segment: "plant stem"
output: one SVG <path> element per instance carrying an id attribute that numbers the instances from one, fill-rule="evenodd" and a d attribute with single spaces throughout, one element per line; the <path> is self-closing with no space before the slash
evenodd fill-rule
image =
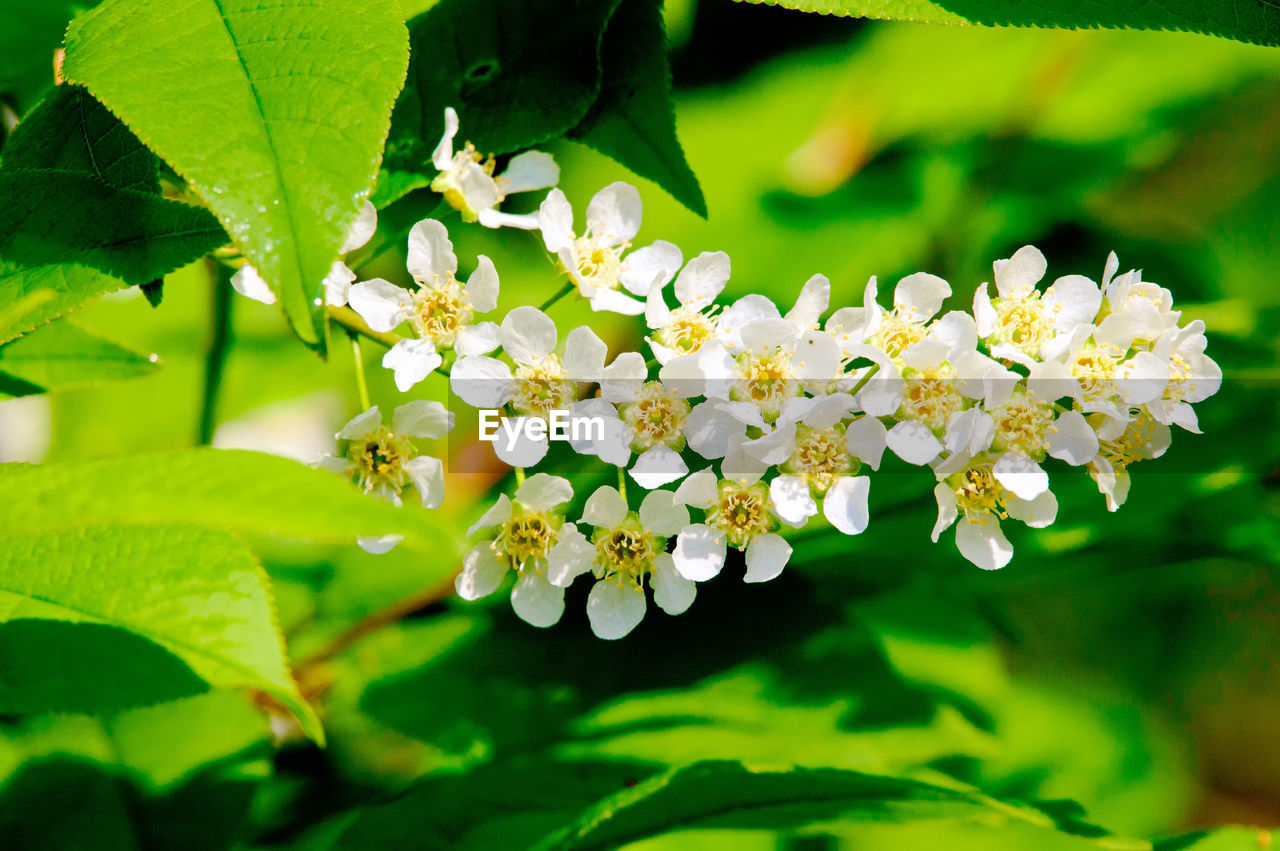
<path id="1" fill-rule="evenodd" d="M 356 379 L 361 411 L 366 411 L 372 408 L 364 370 L 363 358 L 358 334 L 348 332 L 352 345 Z"/>
<path id="2" fill-rule="evenodd" d="M 229 280 L 234 271 L 221 264 L 211 262 L 213 277 L 211 295 L 211 328 L 206 357 L 203 391 L 198 431 L 198 445 L 210 445 L 217 424 L 217 410 L 221 383 L 232 340 L 231 327 L 231 316 L 234 293 Z"/>
<path id="3" fill-rule="evenodd" d="M 626 478 L 624 467 L 617 467 L 618 485 L 618 491 L 625 504 L 627 501 Z"/>
<path id="4" fill-rule="evenodd" d="M 358 334 L 381 344 L 389 348 L 405 338 L 390 332 L 377 332 L 372 330 L 358 313 L 348 307 L 328 306 L 327 311 L 330 320 L 343 327 L 350 334 Z"/>
<path id="5" fill-rule="evenodd" d="M 545 311 L 557 302 L 575 290 L 575 284 L 570 280 L 556 292 L 540 305 L 539 309 Z"/>
<path id="6" fill-rule="evenodd" d="M 850 396 L 856 396 L 859 391 L 863 389 L 873 376 L 878 372 L 880 366 L 878 363 L 872 365 L 868 371 L 855 385 L 850 392 Z"/>
<path id="7" fill-rule="evenodd" d="M 519 467 L 514 467 L 513 472 L 518 486 L 523 485 L 525 481 L 525 472 L 523 468 Z"/>

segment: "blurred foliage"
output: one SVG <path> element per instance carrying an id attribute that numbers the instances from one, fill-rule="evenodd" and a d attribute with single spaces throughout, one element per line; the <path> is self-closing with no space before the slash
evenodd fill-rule
<path id="1" fill-rule="evenodd" d="M 705 221 L 647 182 L 642 242 L 663 237 L 693 253 L 723 248 L 733 257 L 732 294 L 759 292 L 787 303 L 811 272 L 831 276 L 836 303 L 859 300 L 868 274 L 887 282 L 919 269 L 947 277 L 963 306 L 996 258 L 1034 241 L 1055 263 L 1050 272 L 1100 275 L 1108 250 L 1165 286 L 1209 326 L 1212 353 L 1228 375 L 1221 392 L 1199 408 L 1205 436 L 1181 435 L 1164 458 L 1136 470 L 1131 502 L 1112 515 L 1086 476 L 1060 487 L 1061 519 L 1052 529 L 1011 533 L 1018 555 L 1006 570 L 982 574 L 927 536 L 936 511 L 916 471 L 887 459 L 871 490 L 872 525 L 861 537 L 797 536 L 792 566 L 768 586 L 744 585 L 733 562 L 680 618 L 652 617 L 617 644 L 593 640 L 574 589 L 561 624 L 540 632 L 517 620 L 502 600 L 467 605 L 443 599 L 329 652 L 353 624 L 450 579 L 451 557 L 402 549 L 381 557 L 267 536 L 243 502 L 243 533 L 271 577 L 273 614 L 286 637 L 299 691 L 322 715 L 328 748 L 302 741 L 289 717 L 261 695 L 214 688 L 161 646 L 134 646 L 103 624 L 63 629 L 58 639 L 88 663 L 42 692 L 60 712 L 0 715 L 0 848 L 524 848 L 571 825 L 614 830 L 603 818 L 686 771 L 724 771 L 722 793 L 741 791 L 742 768 L 687 768 L 714 759 L 908 789 L 982 789 L 984 805 L 918 824 L 867 823 L 865 809 L 795 810 L 787 820 L 660 823 L 687 831 L 637 842 L 631 848 L 1063 849 L 1093 847 L 1082 822 L 1125 836 L 1162 837 L 1160 851 L 1266 849 L 1272 834 L 1254 829 L 1183 833 L 1226 823 L 1280 823 L 1279 670 L 1280 530 L 1280 296 L 1274 250 L 1280 243 L 1279 52 L 1186 34 L 794 23 L 797 13 L 706 0 L 689 13 L 687 39 L 674 58 L 680 139 L 712 212 Z M 77 310 L 77 328 L 158 356 L 160 367 L 113 385 L 67 389 L 52 396 L 54 481 L 46 498 L 130 510 L 116 477 L 131 464 L 162 478 L 154 452 L 190 446 L 197 431 L 212 288 L 208 267 L 196 263 L 168 275 L 158 308 L 130 289 Z M 295 343 L 277 310 L 237 301 L 216 445 L 319 451 L 354 410 L 351 351 L 334 345 L 327 362 Z M 501 310 L 537 301 L 557 290 L 536 235 L 503 240 L 445 217 L 464 267 L 483 251 L 502 274 Z M 360 275 L 407 283 L 398 231 L 435 207 L 422 189 L 383 211 L 379 240 L 361 256 Z M 626 170 L 582 145 L 551 144 L 575 206 Z M 94 717 L 52 699 L 90 684 L 106 658 L 150 661 L 171 665 L 168 694 L 118 661 Z M 0 688 L 41 671 L 29 622 L 6 618 L 0 634 Z M 473 518 L 499 474 L 453 474 L 441 528 Z M 615 351 L 638 344 L 634 322 L 564 302 L 554 309 L 562 330 L 588 319 Z M 209 514 L 186 490 L 208 469 L 156 490 L 168 524 Z M 455 462 L 472 449 L 463 424 L 433 451 Z M 384 407 L 398 398 L 387 372 L 372 372 L 371 392 Z M 257 507 L 316 492 L 302 475 Z M 336 512 L 296 523 L 342 536 Z M 433 375 L 413 395 L 441 399 L 446 382 Z M 648 829 L 602 834 L 601 847 L 647 835 Z M 91 474 L 103 456 L 122 456 L 106 481 Z M 19 523 L 23 496 L 11 492 L 4 500 Z M 815 45 L 798 29 L 832 25 Z M 694 807 L 701 787 L 677 800 Z M 705 67 L 736 69 L 713 80 Z"/>

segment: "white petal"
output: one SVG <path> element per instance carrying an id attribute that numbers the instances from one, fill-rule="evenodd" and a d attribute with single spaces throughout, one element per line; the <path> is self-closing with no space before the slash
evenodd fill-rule
<path id="1" fill-rule="evenodd" d="M 503 172 L 498 176 L 499 184 L 505 195 L 550 188 L 556 185 L 560 176 L 560 170 L 551 155 L 538 151 L 528 151 L 512 158 Z"/>
<path id="2" fill-rule="evenodd" d="M 1021 248 L 1008 260 L 997 260 L 994 265 L 995 273 L 995 283 L 1000 297 L 1008 299 L 1019 299 L 1025 297 L 1045 274 L 1047 264 L 1042 253 L 1033 246 L 1028 245 Z"/>
<path id="3" fill-rule="evenodd" d="M 497 304 L 499 289 L 499 279 L 495 268 L 491 260 L 486 255 L 478 255 L 476 268 L 464 287 L 467 300 L 475 311 L 483 313 L 493 310 Z"/>
<path id="4" fill-rule="evenodd" d="M 336 434 L 336 438 L 342 440 L 350 440 L 362 438 L 379 428 L 382 421 L 378 406 L 374 406 L 358 415 L 350 421 Z"/>
<path id="5" fill-rule="evenodd" d="M 616 246 L 633 239 L 639 231 L 642 214 L 642 203 L 638 190 L 633 186 L 624 182 L 615 182 L 600 190 L 591 200 L 587 209 L 587 231 L 607 246 Z"/>
<path id="6" fill-rule="evenodd" d="M 332 306 L 345 306 L 348 301 L 350 286 L 356 281 L 357 277 L 355 273 L 341 261 L 335 261 L 331 266 L 330 272 L 326 276 L 323 282 L 326 304 Z"/>
<path id="7" fill-rule="evenodd" d="M 377 222 L 377 211 L 375 206 L 366 199 L 362 205 L 357 217 L 353 223 L 343 244 L 339 250 L 339 254 L 345 254 L 363 246 L 371 239 L 376 230 Z"/>
<path id="8" fill-rule="evenodd" d="M 964 557 L 972 563 L 985 570 L 1000 569 L 1012 559 L 1013 549 L 1001 529 L 998 520 L 987 516 L 982 521 L 966 518 L 957 525 L 956 534 L 957 548 Z"/>
<path id="9" fill-rule="evenodd" d="M 622 579 L 607 579 L 596 582 L 588 596 L 587 613 L 592 630 L 597 637 L 608 640 L 619 639 L 631 632 L 643 619 L 647 607 L 643 591 L 634 581 Z"/>
<path id="10" fill-rule="evenodd" d="M 703 457 L 709 459 L 723 458 L 727 451 L 730 439 L 745 434 L 745 425 L 730 413 L 722 409 L 717 402 L 705 401 L 693 407 L 686 419 L 684 430 L 690 448 Z"/>
<path id="11" fill-rule="evenodd" d="M 642 524 L 647 531 L 664 536 L 675 535 L 689 524 L 689 513 L 686 505 L 674 503 L 674 494 L 669 491 L 659 491 L 655 490 L 646 495 L 640 506 L 639 515 Z"/>
<path id="12" fill-rule="evenodd" d="M 388 534 L 379 536 L 361 536 L 357 538 L 357 544 L 363 551 L 375 555 L 381 555 L 391 551 L 402 541 L 404 536 L 399 534 Z"/>
<path id="13" fill-rule="evenodd" d="M 869 510 L 868 503 L 870 478 L 866 476 L 851 477 L 843 476 L 836 480 L 824 497 L 823 513 L 833 527 L 848 535 L 859 534 L 867 528 L 869 521 Z"/>
<path id="14" fill-rule="evenodd" d="M 482 409 L 495 409 L 501 407 L 512 398 L 513 381 L 510 369 L 506 364 L 488 356 L 466 356 L 459 359 L 450 370 L 450 383 L 452 391 L 471 406 Z"/>
<path id="15" fill-rule="evenodd" d="M 510 227 L 525 230 L 538 230 L 541 223 L 538 215 L 534 213 L 522 214 L 505 213 L 489 208 L 482 208 L 477 211 L 477 221 L 484 227 L 493 228 Z"/>
<path id="16" fill-rule="evenodd" d="M 1168 383 L 1169 371 L 1167 364 L 1149 352 L 1139 352 L 1123 364 L 1119 370 L 1121 394 L 1125 402 L 1132 405 L 1144 404 L 1160 397 Z"/>
<path id="17" fill-rule="evenodd" d="M 661 286 L 655 286 L 650 291 L 646 299 L 644 315 L 647 327 L 655 330 L 665 327 L 670 320 L 671 312 L 663 298 Z M 659 355 L 659 361 L 665 363 L 667 359 Z M 650 340 L 651 345 L 655 346 L 655 354 L 659 347 Z"/>
<path id="18" fill-rule="evenodd" d="M 454 350 L 461 357 L 472 355 L 482 355 L 490 353 L 500 345 L 500 329 L 496 323 L 487 321 L 471 325 L 464 326 L 458 329 L 454 344 Z"/>
<path id="19" fill-rule="evenodd" d="M 757 320 L 746 325 L 741 330 L 741 342 L 746 349 L 756 351 L 768 351 L 778 348 L 791 349 L 798 337 L 794 324 L 780 317 Z"/>
<path id="20" fill-rule="evenodd" d="M 677 273 L 684 259 L 679 247 L 669 241 L 659 240 L 628 254 L 621 269 L 620 281 L 627 290 L 637 296 L 647 297 L 653 288 L 665 285 Z"/>
<path id="21" fill-rule="evenodd" d="M 393 371 L 397 389 L 401 392 L 406 392 L 426 377 L 443 362 L 442 357 L 437 353 L 433 342 L 429 339 L 403 339 L 391 347 L 384 355 L 381 362 L 382 366 Z"/>
<path id="22" fill-rule="evenodd" d="M 680 532 L 672 555 L 675 567 L 681 576 L 695 582 L 708 580 L 717 575 L 723 567 L 726 554 L 726 541 L 721 533 L 703 524 L 692 524 Z"/>
<path id="23" fill-rule="evenodd" d="M 937 276 L 926 273 L 915 273 L 900 280 L 895 288 L 894 297 L 894 308 L 910 321 L 922 322 L 932 317 L 940 308 L 942 303 L 951 293 L 951 288 L 947 281 Z"/>
<path id="24" fill-rule="evenodd" d="M 1093 323 L 1101 306 L 1102 296 L 1097 284 L 1088 278 L 1080 275 L 1070 275 L 1059 278 L 1047 288 L 1041 300 L 1047 316 L 1052 318 L 1055 329 L 1060 333 L 1069 332 L 1079 325 Z"/>
<path id="25" fill-rule="evenodd" d="M 548 553 L 548 578 L 551 583 L 560 587 L 568 587 L 576 577 L 591 570 L 597 550 L 573 523 L 564 523 L 558 531 L 556 543 Z"/>
<path id="26" fill-rule="evenodd" d="M 440 459 L 429 456 L 417 456 L 404 465 L 412 483 L 419 493 L 424 507 L 430 509 L 438 508 L 442 504 L 445 494 L 445 482 L 443 464 Z"/>
<path id="27" fill-rule="evenodd" d="M 574 239 L 573 226 L 573 211 L 562 190 L 553 189 L 539 207 L 539 224 L 546 249 L 555 255 L 572 245 Z"/>
<path id="28" fill-rule="evenodd" d="M 845 429 L 846 445 L 850 453 L 873 469 L 878 470 L 884 450 L 887 446 L 887 432 L 885 426 L 876 417 L 864 416 L 851 422 Z"/>
<path id="29" fill-rule="evenodd" d="M 444 113 L 445 128 L 443 136 L 432 154 L 432 163 L 438 171 L 445 171 L 450 165 L 453 155 L 452 141 L 458 131 L 458 115 L 452 107 L 446 107 Z"/>
<path id="30" fill-rule="evenodd" d="M 977 333 L 980 338 L 986 339 L 994 334 L 998 326 L 998 315 L 995 310 L 988 292 L 988 283 L 983 283 L 975 290 L 973 309 Z"/>
<path id="31" fill-rule="evenodd" d="M 935 544 L 943 531 L 956 521 L 958 514 L 957 498 L 953 488 L 944 482 L 935 485 L 934 493 L 938 510 L 938 515 L 930 537 Z"/>
<path id="32" fill-rule="evenodd" d="M 723 251 L 702 253 L 688 262 L 675 281 L 674 290 L 677 300 L 681 305 L 694 310 L 699 310 L 712 302 L 724 289 L 731 274 L 731 264 L 729 256 Z"/>
<path id="33" fill-rule="evenodd" d="M 689 470 L 679 453 L 664 445 L 658 445 L 647 450 L 639 456 L 635 464 L 629 472 L 632 478 L 642 487 L 651 490 L 682 478 Z"/>
<path id="34" fill-rule="evenodd" d="M 600 376 L 600 387 L 602 397 L 611 402 L 620 403 L 634 401 L 649 373 L 643 356 L 637 352 L 623 352 L 609 366 L 605 367 Z"/>
<path id="35" fill-rule="evenodd" d="M 1033 500 L 1027 501 L 1015 497 L 1008 500 L 1006 506 L 1009 516 L 1020 521 L 1033 528 L 1042 528 L 1051 525 L 1056 518 L 1058 506 L 1056 498 L 1051 491 L 1046 490 Z"/>
<path id="36" fill-rule="evenodd" d="M 468 537 L 480 529 L 496 527 L 506 522 L 512 515 L 512 504 L 510 498 L 500 493 L 495 502 L 467 531 Z"/>
<path id="37" fill-rule="evenodd" d="M 949 346 L 948 360 L 953 360 L 963 352 L 972 350 L 976 347 L 978 338 L 975 320 L 967 313 L 959 310 L 949 312 L 931 324 L 929 330 L 929 337 L 945 343 Z"/>
<path id="38" fill-rule="evenodd" d="M 752 583 L 768 581 L 778 576 L 784 568 L 792 553 L 792 547 L 781 536 L 774 534 L 765 534 L 753 541 L 748 547 L 745 554 L 746 570 L 743 582 Z"/>
<path id="39" fill-rule="evenodd" d="M 241 295 L 268 305 L 276 303 L 276 296 L 267 283 L 252 265 L 245 263 L 231 278 L 232 287 Z"/>
<path id="40" fill-rule="evenodd" d="M 911 421 L 903 421 L 895 425 L 886 435 L 886 444 L 898 457 L 910 464 L 919 465 L 926 464 L 936 458 L 943 446 L 929 429 L 922 423 Z"/>
<path id="41" fill-rule="evenodd" d="M 501 559 L 489 544 L 485 542 L 476 545 L 467 555 L 464 560 L 464 568 L 455 581 L 455 588 L 459 596 L 465 600 L 474 600 L 488 595 L 497 589 L 505 577 L 508 567 L 507 563 Z"/>
<path id="42" fill-rule="evenodd" d="M 594 291 L 590 296 L 589 302 L 593 311 L 600 312 L 611 312 L 629 316 L 636 316 L 645 312 L 646 306 L 644 302 L 617 290 L 600 288 Z"/>
<path id="43" fill-rule="evenodd" d="M 445 227 L 442 223 L 434 219 L 425 219 L 414 225 L 408 236 L 407 268 L 416 280 L 426 282 L 455 275 L 457 269 L 457 259 Z"/>
<path id="44" fill-rule="evenodd" d="M 711 507 L 717 499 L 718 493 L 718 479 L 711 470 L 707 468 L 694 473 L 686 478 L 677 488 L 672 499 L 677 503 L 705 509 Z"/>
<path id="45" fill-rule="evenodd" d="M 654 602 L 668 614 L 673 615 L 681 614 L 691 606 L 696 596 L 696 584 L 679 574 L 676 570 L 671 554 L 661 553 L 656 557 L 650 582 L 654 592 Z"/>
<path id="46" fill-rule="evenodd" d="M 585 503 L 582 517 L 583 521 L 597 527 L 606 528 L 616 527 L 624 521 L 628 512 L 627 504 L 616 488 L 606 485 L 600 487 L 592 493 Z"/>
<path id="47" fill-rule="evenodd" d="M 1020 498 L 1026 500 L 1031 500 L 1048 490 L 1049 484 L 1047 473 L 1031 458 L 1020 452 L 1006 452 L 998 458 L 992 469 L 992 474 L 999 483 Z"/>
<path id="48" fill-rule="evenodd" d="M 830 302 L 830 281 L 826 276 L 815 273 L 803 286 L 792 309 L 784 317 L 802 331 L 818 327 L 821 314 L 827 310 Z"/>
<path id="49" fill-rule="evenodd" d="M 803 381 L 824 381 L 834 377 L 840 373 L 841 347 L 833 336 L 824 331 L 810 330 L 803 333 L 796 345 L 792 360 L 792 371 L 795 377 Z"/>
<path id="50" fill-rule="evenodd" d="M 516 431 L 514 438 L 510 438 L 504 433 L 500 433 L 497 440 L 491 444 L 498 459 L 511 466 L 525 468 L 534 466 L 545 457 L 549 449 L 549 441 L 546 435 L 539 437 L 532 436 L 526 429 L 525 423 L 529 418 L 525 416 L 518 416 L 509 419 Z"/>
<path id="51" fill-rule="evenodd" d="M 558 335 L 554 322 L 542 311 L 535 307 L 521 306 L 510 311 L 502 322 L 500 336 L 504 351 L 518 363 L 532 363 L 551 353 L 557 345 Z"/>
<path id="52" fill-rule="evenodd" d="M 1048 451 L 1051 456 L 1075 466 L 1085 465 L 1099 453 L 1099 442 L 1095 432 L 1083 415 L 1077 411 L 1066 411 L 1058 416 L 1053 425 L 1053 429 L 1048 438 Z"/>
<path id="53" fill-rule="evenodd" d="M 454 424 L 454 415 L 441 402 L 430 400 L 415 400 L 397 407 L 393 414 L 393 432 L 410 437 L 433 439 L 442 437 L 452 429 Z"/>
<path id="54" fill-rule="evenodd" d="M 522 571 L 512 591 L 511 604 L 514 611 L 523 620 L 536 627 L 548 627 L 558 622 L 564 611 L 564 589 L 551 584 L 545 575 L 528 568 Z"/>
<path id="55" fill-rule="evenodd" d="M 776 319 L 781 317 L 776 305 L 766 297 L 758 294 L 749 294 L 737 300 L 721 314 L 717 327 L 717 334 L 730 351 L 740 350 L 742 344 L 741 337 L 742 329 L 751 323 L 765 319 Z"/>
<path id="56" fill-rule="evenodd" d="M 809 518 L 817 514 L 818 508 L 807 483 L 800 476 L 782 475 L 773 479 L 770 483 L 770 496 L 773 503 L 775 512 L 784 523 L 797 528 L 804 525 Z"/>
<path id="57" fill-rule="evenodd" d="M 413 301 L 407 291 L 383 279 L 371 279 L 351 286 L 348 295 L 349 304 L 368 324 L 372 330 L 381 333 L 390 332 L 403 321 Z"/>
<path id="58" fill-rule="evenodd" d="M 607 346 L 589 326 L 580 326 L 573 329 L 567 336 L 563 365 L 567 376 L 570 380 L 584 382 L 596 382 L 600 380 L 604 367 L 607 354 Z"/>
<path id="59" fill-rule="evenodd" d="M 515 499 L 525 506 L 534 510 L 547 511 L 570 500 L 573 494 L 571 485 L 565 478 L 543 473 L 537 473 L 527 478 L 518 488 L 515 493 Z"/>

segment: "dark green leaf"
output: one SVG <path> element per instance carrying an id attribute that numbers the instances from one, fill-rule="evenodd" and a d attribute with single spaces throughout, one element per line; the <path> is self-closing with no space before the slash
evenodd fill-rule
<path id="1" fill-rule="evenodd" d="M 319 4 L 289 0 L 264 6 L 251 0 L 112 0 L 74 20 L 67 35 L 66 77 L 85 86 L 182 175 L 215 213 L 237 245 L 276 291 L 295 332 L 307 343 L 322 344 L 314 299 L 376 175 L 392 107 L 408 62 L 406 31 L 393 1 L 334 0 Z"/>
<path id="2" fill-rule="evenodd" d="M 1074 0 L 1050 0 L 1046 3 L 1023 0 L 857 0 L 744 0 L 823 14 L 950 24 L 979 24 L 995 26 L 1032 26 L 1062 28 L 1115 28 L 1189 31 L 1267 45 L 1280 45 L 1280 10 L 1268 0 L 1163 0 L 1153 3 L 1142 0 L 1114 0 L 1104 3 L 1079 3 Z"/>
<path id="3" fill-rule="evenodd" d="M 661 0 L 622 0 L 607 27 L 601 49 L 603 76 L 600 95 L 585 118 L 569 135 L 613 158 L 641 176 L 654 181 L 692 211 L 706 218 L 706 200 L 677 138 Z"/>
<path id="4" fill-rule="evenodd" d="M 153 372 L 157 367 L 149 357 L 130 350 L 83 330 L 65 320 L 53 323 L 23 337 L 0 346 L 0 375 L 17 380 L 37 389 L 33 392 L 51 392 L 104 382 L 144 376 Z M 6 393 L 4 387 L 0 385 L 0 394 Z"/>
<path id="5" fill-rule="evenodd" d="M 457 146 L 468 140 L 484 153 L 507 153 L 559 137 L 582 120 L 601 90 L 600 44 L 605 25 L 619 0 L 496 0 L 490 4 L 466 0 L 444 0 L 411 22 L 412 59 L 405 88 L 395 108 L 386 158 L 390 167 L 412 171 L 428 168 L 430 155 L 443 133 L 445 107 L 453 107 L 461 117 Z"/>

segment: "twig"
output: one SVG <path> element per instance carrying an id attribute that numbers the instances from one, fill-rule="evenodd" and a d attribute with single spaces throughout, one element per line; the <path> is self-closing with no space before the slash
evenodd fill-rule
<path id="1" fill-rule="evenodd" d="M 231 344 L 231 315 L 233 303 L 233 290 L 229 280 L 234 271 L 221 264 L 211 263 L 213 275 L 211 314 L 211 329 L 206 358 L 203 390 L 197 439 L 199 445 L 210 445 L 217 425 L 217 411 L 220 387 Z"/>

